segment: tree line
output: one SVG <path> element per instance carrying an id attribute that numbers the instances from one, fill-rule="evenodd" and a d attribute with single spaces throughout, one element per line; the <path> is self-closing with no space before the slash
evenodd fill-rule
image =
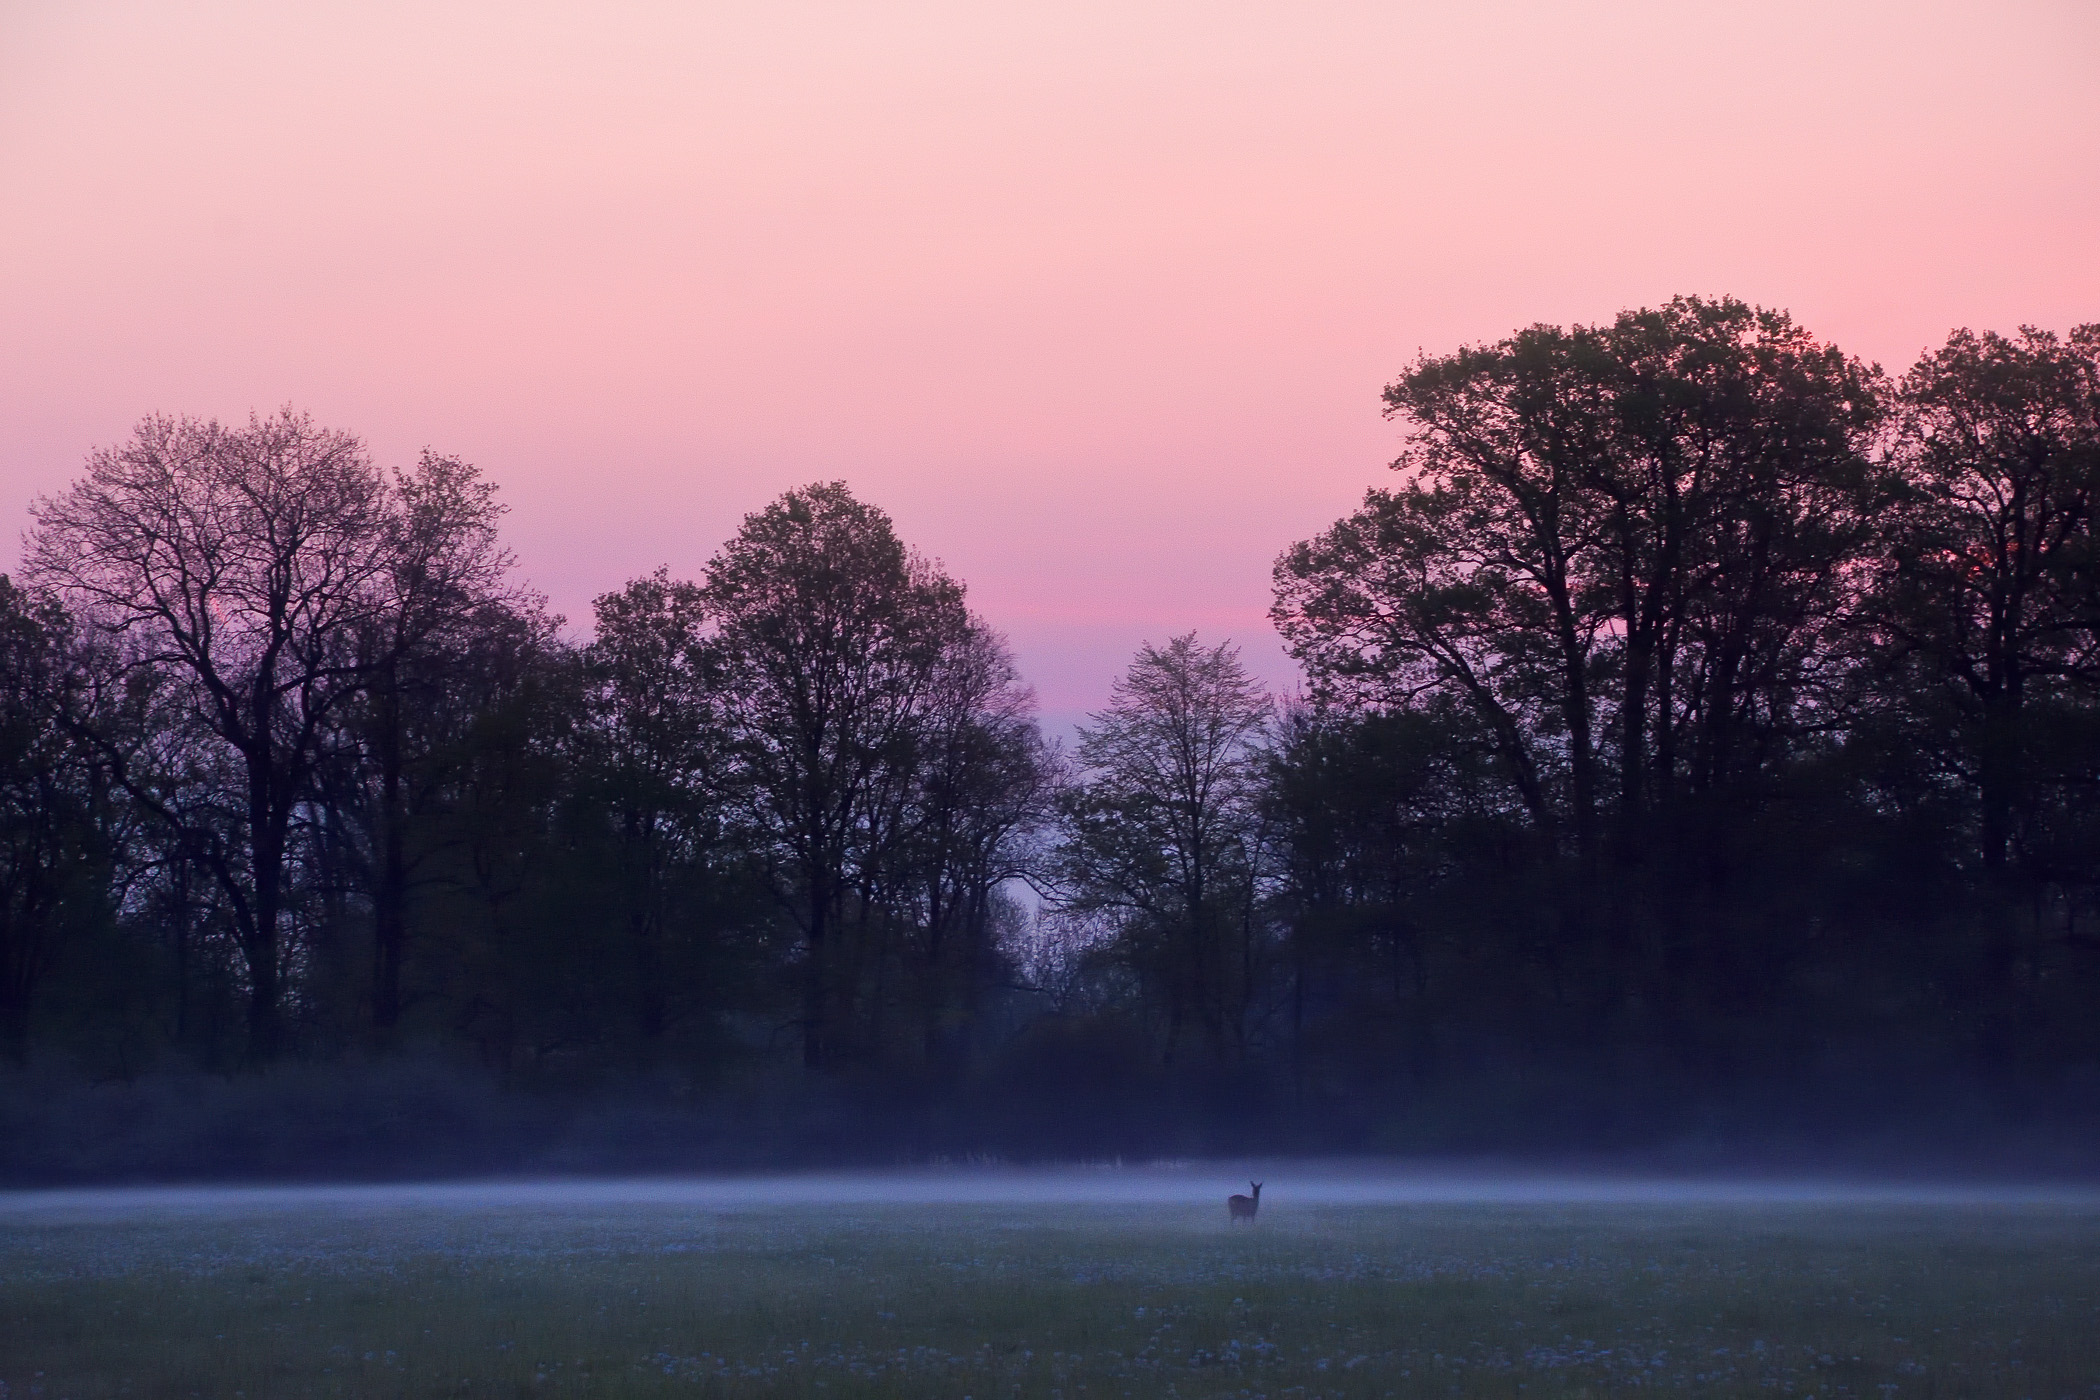
<path id="1" fill-rule="evenodd" d="M 1189 1143 L 1284 1130 L 1306 1145 L 1388 1147 L 1686 1123 L 1701 1104 L 1793 1100 L 1848 1084 L 1885 1102 L 1969 1084 L 1998 1103 L 2053 1104 L 2100 1072 L 2100 565 L 2091 525 L 2100 472 L 2100 330 L 1956 335 L 1897 378 L 1740 301 L 1684 298 L 1598 326 L 1542 327 L 1410 364 L 1384 395 L 1406 435 L 1397 484 L 1276 562 L 1274 622 L 1305 677 L 1298 696 L 1266 695 L 1229 644 L 1186 635 L 1145 646 L 1070 747 L 1045 740 L 1009 648 L 948 574 L 839 482 L 793 490 L 752 515 L 693 581 L 658 570 L 596 600 L 585 641 L 517 581 L 491 484 L 453 457 L 382 473 L 358 440 L 289 410 L 239 426 L 153 417 L 33 510 L 19 578 L 0 581 L 0 1054 L 126 1079 L 175 1062 L 219 1072 L 434 1047 L 521 1087 L 655 1083 L 697 1096 L 786 1074 L 1054 1120 L 1045 1142 L 1104 1146 L 1173 1118 Z"/>

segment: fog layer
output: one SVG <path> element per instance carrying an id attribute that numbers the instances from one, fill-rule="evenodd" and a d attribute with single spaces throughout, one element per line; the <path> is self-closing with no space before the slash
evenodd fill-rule
<path id="1" fill-rule="evenodd" d="M 347 1185 L 151 1187 L 0 1192 L 0 1220 L 53 1213 L 95 1215 L 332 1209 L 551 1210 L 639 1206 L 726 1210 L 806 1206 L 968 1204 L 1210 1204 L 1261 1179 L 1263 1211 L 1273 1214 L 1301 1205 L 1586 1204 L 2100 1205 L 2100 1187 L 2051 1184 L 1918 1183 L 1848 1178 L 1671 1177 L 1656 1175 L 1410 1167 L 1397 1165 L 1247 1161 L 1044 1169 L 936 1168 L 707 1177 Z"/>

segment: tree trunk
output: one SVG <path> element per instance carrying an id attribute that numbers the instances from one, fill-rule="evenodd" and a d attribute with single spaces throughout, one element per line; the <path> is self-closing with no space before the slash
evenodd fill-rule
<path id="1" fill-rule="evenodd" d="M 0 966 L 0 1056 L 18 1066 L 26 1065 L 28 1052 L 28 979 L 26 961 L 19 967 L 10 955 L 5 966 Z M 8 929 L 0 928 L 0 953 L 12 953 Z"/>
<path id="2" fill-rule="evenodd" d="M 398 699 L 390 684 L 380 700 L 380 743 L 379 859 L 374 892 L 374 949 L 372 1019 L 375 1029 L 388 1030 L 398 1024 L 402 1009 L 402 970 L 407 932 L 407 885 Z"/>
<path id="3" fill-rule="evenodd" d="M 174 947 L 175 1016 L 174 1037 L 177 1046 L 187 1046 L 189 1034 L 189 1005 L 191 978 L 190 966 L 192 937 L 191 906 L 189 884 L 189 863 L 185 857 L 178 855 L 174 863 Z"/>
<path id="4" fill-rule="evenodd" d="M 2018 721 L 2016 703 L 2003 695 L 1986 699 L 1979 754 L 1980 854 L 1985 870 L 2001 872 L 2008 863 L 2014 822 L 2015 790 L 2018 783 Z"/>
<path id="5" fill-rule="evenodd" d="M 803 974 L 803 997 L 804 1065 L 807 1070 L 822 1071 L 828 1067 L 826 962 L 829 954 L 828 937 L 828 895 L 813 887 L 808 930 L 808 953 Z"/>
<path id="6" fill-rule="evenodd" d="M 946 1002 L 942 976 L 946 921 L 952 911 L 943 897 L 942 882 L 937 873 L 928 883 L 927 943 L 921 990 L 922 1034 L 922 1056 L 930 1069 L 941 1062 L 941 1021 Z"/>
<path id="7" fill-rule="evenodd" d="M 272 797 L 272 773 L 266 758 L 251 757 L 249 819 L 253 899 L 242 945 L 249 974 L 248 1053 L 252 1062 L 266 1063 L 276 1058 L 281 1048 L 281 972 L 280 923 L 286 822 L 278 817 Z"/>
<path id="8" fill-rule="evenodd" d="M 1563 678 L 1562 714 L 1568 730 L 1572 813 L 1578 855 L 1586 873 L 1594 846 L 1595 781 L 1593 741 L 1585 656 L 1571 607 L 1563 596 L 1554 596 Z"/>

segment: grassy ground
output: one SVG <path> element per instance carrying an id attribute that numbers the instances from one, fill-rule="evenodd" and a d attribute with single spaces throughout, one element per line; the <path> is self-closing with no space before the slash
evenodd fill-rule
<path id="1" fill-rule="evenodd" d="M 893 1395 L 898 1396 L 1607 1396 L 1640 1390 L 1719 1395 L 2100 1397 L 2100 1212 L 2064 1206 L 1299 1206 L 1271 1194 L 1258 1227 L 1229 1228 L 1221 1208 L 1109 1206 L 807 1207 L 704 1212 L 663 1206 L 468 1209 L 331 1207 L 101 1218 L 0 1210 L 0 1397 L 233 1396 Z"/>

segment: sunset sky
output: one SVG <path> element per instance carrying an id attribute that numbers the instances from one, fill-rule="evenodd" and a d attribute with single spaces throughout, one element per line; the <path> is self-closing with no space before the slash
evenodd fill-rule
<path id="1" fill-rule="evenodd" d="M 11 567 L 28 506 L 151 411 L 237 418 L 292 402 L 401 463 L 426 444 L 473 460 L 501 485 L 522 570 L 581 630 L 592 597 L 660 564 L 694 575 L 744 515 L 791 485 L 842 477 L 968 584 L 976 607 L 1009 635 L 1053 725 L 1099 705 L 1135 645 L 1189 629 L 1242 641 L 1259 673 L 1286 688 L 1291 674 L 1264 620 L 1274 554 L 1349 509 L 1397 450 L 1378 391 L 1414 355 L 1700 291 L 1781 306 L 1852 351 L 1899 369 L 1952 329 L 2100 321 L 2100 3 L 1429 3 L 685 4 L 198 3 L 0 0 L 0 563 Z"/>

